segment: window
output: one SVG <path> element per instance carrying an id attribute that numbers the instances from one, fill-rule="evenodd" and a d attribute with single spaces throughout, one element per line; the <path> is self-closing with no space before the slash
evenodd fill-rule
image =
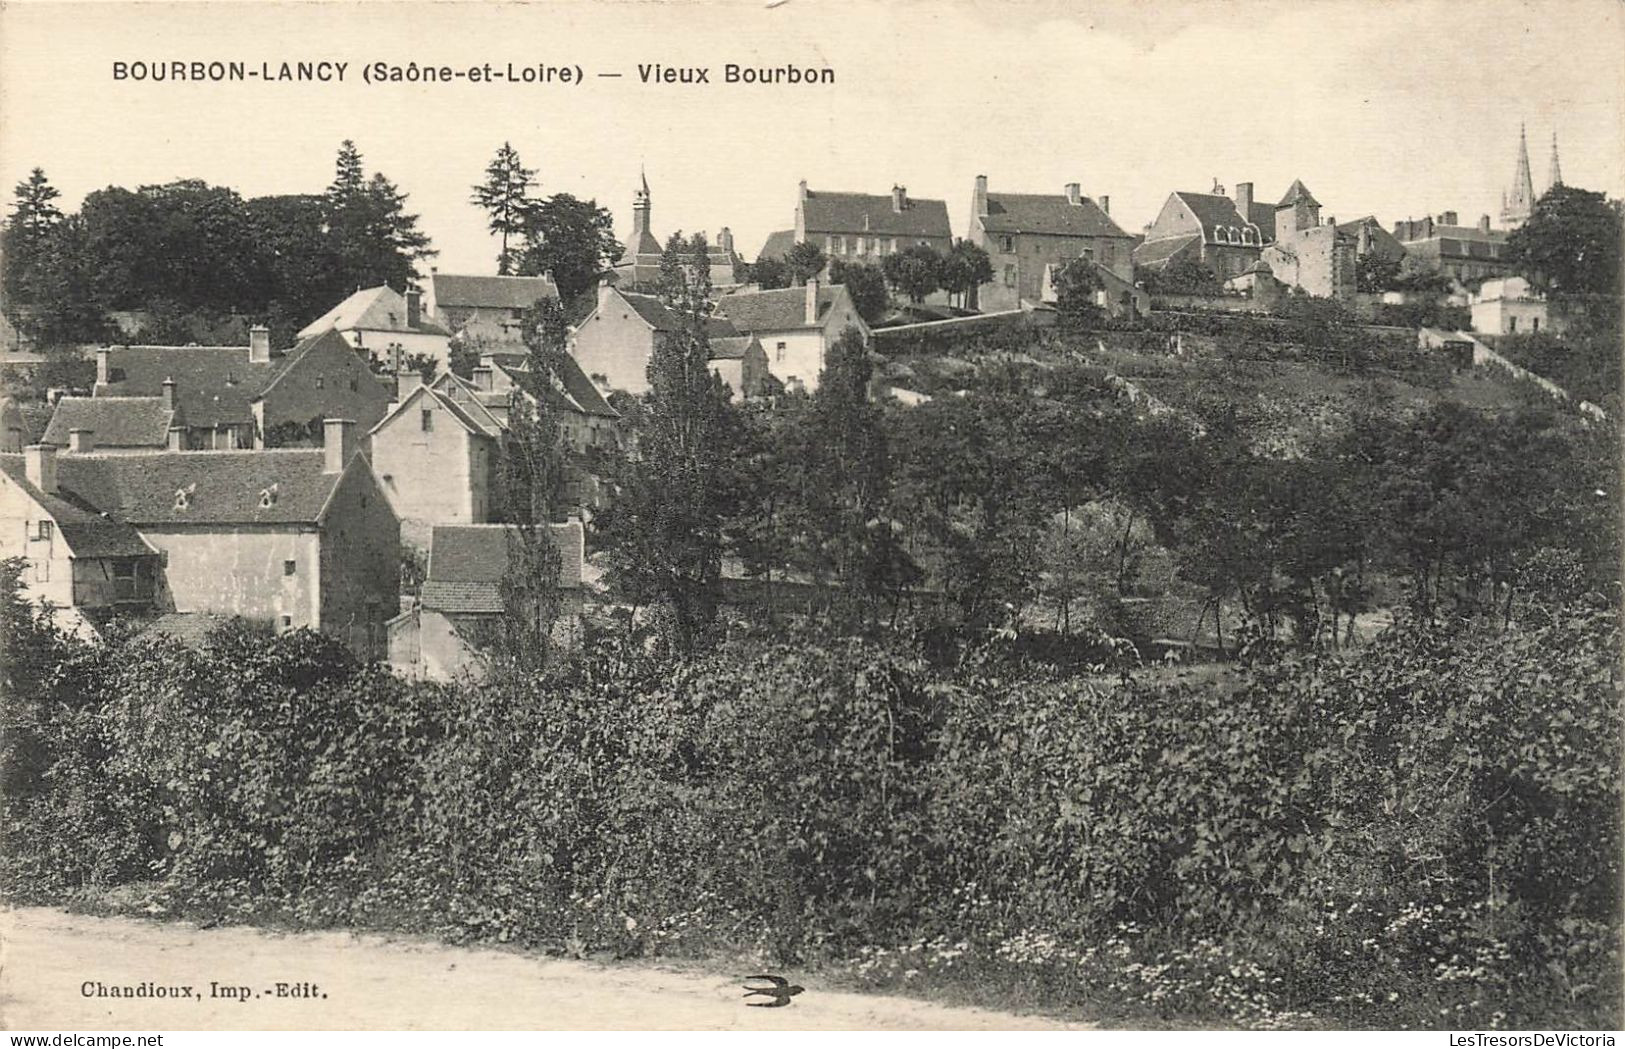
<path id="1" fill-rule="evenodd" d="M 866 253 L 867 246 L 867 242 L 866 238 L 860 236 L 853 239 L 853 254 L 862 255 Z"/>
<path id="2" fill-rule="evenodd" d="M 1531 319 L 1531 328 L 1532 332 L 1538 333 L 1540 329 L 1540 320 L 1537 316 Z"/>
<path id="3" fill-rule="evenodd" d="M 1515 315 L 1508 318 L 1509 330 L 1510 333 L 1517 333 L 1517 325 L 1518 319 Z"/>
<path id="4" fill-rule="evenodd" d="M 275 482 L 267 488 L 262 490 L 260 494 L 259 504 L 260 508 L 270 508 L 275 506 L 277 502 L 279 490 L 279 485 Z"/>
<path id="5" fill-rule="evenodd" d="M 784 361 L 786 353 L 786 343 L 782 341 L 776 343 L 775 358 L 776 362 L 781 363 Z"/>
<path id="6" fill-rule="evenodd" d="M 1016 277 L 1016 266 L 1013 264 L 1007 264 L 1004 268 L 1004 284 L 1008 287 L 1015 287 L 1017 282 Z"/>
<path id="7" fill-rule="evenodd" d="M 174 502 L 174 509 L 179 510 L 183 510 L 188 509 L 191 503 L 192 495 L 192 485 L 187 488 L 177 489 L 175 493 Z"/>
<path id="8" fill-rule="evenodd" d="M 292 616 L 284 613 L 280 618 L 280 625 L 283 630 L 288 630 L 292 628 Z"/>
<path id="9" fill-rule="evenodd" d="M 1243 229 L 1241 232 L 1241 242 L 1244 244 L 1249 244 L 1253 243 L 1253 237 L 1251 229 Z"/>
<path id="10" fill-rule="evenodd" d="M 1220 227 L 1215 227 L 1213 231 L 1213 238 L 1216 243 L 1224 243 L 1228 240 L 1224 229 Z"/>
<path id="11" fill-rule="evenodd" d="M 358 388 L 358 383 L 356 378 L 352 376 L 349 382 L 349 387 L 352 392 L 356 391 Z"/>
<path id="12" fill-rule="evenodd" d="M 296 575 L 297 565 L 295 560 L 284 560 L 283 565 L 283 575 L 286 577 Z"/>
<path id="13" fill-rule="evenodd" d="M 1015 248 L 1014 243 L 1014 237 L 1009 235 L 1002 235 L 1000 238 L 1000 251 L 1007 253 L 1014 252 Z"/>
<path id="14" fill-rule="evenodd" d="M 128 601 L 134 599 L 137 595 L 137 583 L 135 562 L 128 560 L 117 560 L 112 563 L 112 570 L 114 597 L 116 601 Z"/>
<path id="15" fill-rule="evenodd" d="M 53 534 L 53 522 L 48 520 L 41 520 L 36 523 L 36 527 L 34 539 L 37 541 L 48 542 L 52 540 Z"/>
<path id="16" fill-rule="evenodd" d="M 844 236 L 836 236 L 832 238 L 833 242 L 833 253 L 838 254 L 846 254 L 846 240 Z"/>
<path id="17" fill-rule="evenodd" d="M 433 430 L 433 412 L 429 409 L 425 409 L 421 411 L 420 423 L 422 431 L 428 432 Z"/>
<path id="18" fill-rule="evenodd" d="M 325 382 L 325 378 L 322 374 L 315 377 L 315 386 L 318 390 L 324 388 Z"/>

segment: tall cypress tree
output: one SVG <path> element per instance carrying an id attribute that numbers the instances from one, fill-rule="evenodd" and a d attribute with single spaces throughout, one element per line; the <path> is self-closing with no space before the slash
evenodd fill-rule
<path id="1" fill-rule="evenodd" d="M 506 275 L 512 272 L 517 252 L 510 251 L 510 237 L 518 239 L 525 231 L 527 215 L 534 204 L 529 192 L 536 186 L 535 169 L 526 168 L 511 143 L 505 141 L 486 169 L 485 181 L 474 186 L 471 201 L 487 213 L 489 232 L 502 238 L 498 261 L 499 274 Z"/>

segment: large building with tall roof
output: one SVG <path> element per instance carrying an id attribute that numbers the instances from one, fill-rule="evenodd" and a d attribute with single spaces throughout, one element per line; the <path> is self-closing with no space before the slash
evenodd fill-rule
<path id="1" fill-rule="evenodd" d="M 967 238 L 988 253 L 994 280 L 978 289 L 977 304 L 984 311 L 1018 309 L 1023 301 L 1041 302 L 1045 270 L 1083 258 L 1132 286 L 1134 237 L 1120 228 L 1109 216 L 1110 197 L 1094 199 L 1083 195 L 1079 183 L 1068 183 L 1060 194 L 1009 193 L 989 190 L 987 176 L 976 176 Z"/>
<path id="2" fill-rule="evenodd" d="M 652 198 L 646 176 L 642 176 L 633 204 L 633 226 L 623 246 L 622 252 L 611 268 L 611 281 L 634 291 L 654 289 L 659 283 L 664 244 L 651 230 Z M 731 229 L 724 225 L 713 243 L 708 243 L 707 258 L 708 279 L 714 288 L 726 289 L 738 286 L 741 259 L 736 253 Z"/>
<path id="3" fill-rule="evenodd" d="M 804 179 L 799 184 L 792 243 L 811 243 L 821 248 L 830 259 L 876 263 L 883 257 L 920 244 L 945 253 L 952 247 L 952 233 L 945 201 L 910 197 L 905 186 L 894 185 L 889 194 L 871 194 L 810 189 Z"/>
<path id="4" fill-rule="evenodd" d="M 0 455 L 0 557 L 23 556 L 25 598 L 58 606 L 64 625 L 84 630 L 115 614 L 174 612 L 241 616 L 283 630 L 307 627 L 335 635 L 364 657 L 382 656 L 385 622 L 397 611 L 399 524 L 348 420 L 328 420 L 324 448 L 309 450 L 166 452 L 147 455 L 59 454 L 55 445 L 32 445 L 21 455 Z"/>
<path id="5" fill-rule="evenodd" d="M 424 307 L 431 318 L 465 345 L 494 349 L 522 345 L 522 322 L 525 312 L 544 300 L 557 300 L 560 294 L 553 280 L 546 276 L 497 276 L 446 274 L 432 269 L 425 287 Z"/>
<path id="6" fill-rule="evenodd" d="M 312 338 L 330 330 L 336 331 L 364 358 L 383 364 L 402 356 L 409 358 L 418 355 L 432 358 L 442 370 L 449 367 L 449 330 L 422 311 L 421 292 L 411 288 L 402 295 L 385 284 L 357 291 L 298 332 L 299 339 Z"/>
<path id="7" fill-rule="evenodd" d="M 1258 259 L 1263 246 L 1275 238 L 1276 209 L 1255 200 L 1251 181 L 1238 184 L 1233 198 L 1217 183 L 1209 194 L 1177 190 L 1170 195 L 1153 223 L 1146 230 L 1143 242 L 1133 252 L 1134 265 L 1161 271 L 1185 259 L 1207 267 L 1221 281 L 1247 272 Z"/>

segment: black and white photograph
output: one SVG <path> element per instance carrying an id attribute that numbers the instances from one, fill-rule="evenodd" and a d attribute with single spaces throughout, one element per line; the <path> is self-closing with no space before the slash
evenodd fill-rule
<path id="1" fill-rule="evenodd" d="M 617 0 L 0 1 L 0 1023 L 14 1045 L 249 1045 L 250 1032 L 1086 1032 L 1093 1039 L 1212 1041 L 1218 1032 L 1379 1032 L 1432 1046 L 1613 1046 L 1625 1027 L 1621 455 L 1625 199 L 1625 4 L 1617 0 Z"/>

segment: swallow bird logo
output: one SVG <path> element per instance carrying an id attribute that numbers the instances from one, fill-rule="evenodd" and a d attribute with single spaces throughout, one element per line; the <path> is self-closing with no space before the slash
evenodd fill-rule
<path id="1" fill-rule="evenodd" d="M 772 984 L 772 987 L 751 987 L 747 984 L 744 997 L 759 996 L 774 999 L 770 1001 L 759 1001 L 747 1002 L 749 1006 L 766 1007 L 781 1007 L 791 1004 L 791 998 L 803 992 L 804 988 L 798 985 L 790 984 L 787 979 L 776 975 L 763 974 L 747 977 L 751 981 L 764 981 Z"/>

